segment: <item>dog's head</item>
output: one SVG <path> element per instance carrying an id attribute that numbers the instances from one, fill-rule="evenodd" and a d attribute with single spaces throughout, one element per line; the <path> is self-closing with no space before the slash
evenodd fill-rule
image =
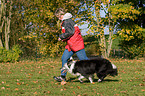
<path id="1" fill-rule="evenodd" d="M 63 70 L 63 73 L 70 71 L 72 71 L 72 70 L 74 67 L 74 65 L 76 61 L 70 60 L 66 63 L 65 63 L 61 69 L 62 72 Z"/>

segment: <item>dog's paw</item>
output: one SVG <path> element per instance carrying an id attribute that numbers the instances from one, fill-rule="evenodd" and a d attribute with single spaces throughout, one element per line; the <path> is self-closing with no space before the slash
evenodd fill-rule
<path id="1" fill-rule="evenodd" d="M 102 82 L 102 80 L 100 79 L 98 79 L 98 82 Z"/>
<path id="2" fill-rule="evenodd" d="M 80 81 L 79 79 L 80 83 L 84 83 L 81 79 Z"/>

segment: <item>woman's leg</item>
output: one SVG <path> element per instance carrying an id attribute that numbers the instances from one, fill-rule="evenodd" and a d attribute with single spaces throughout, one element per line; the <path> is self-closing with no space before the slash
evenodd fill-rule
<path id="1" fill-rule="evenodd" d="M 70 52 L 66 49 L 63 54 L 62 57 L 62 68 L 64 64 L 68 62 L 66 61 L 74 54 L 71 50 Z M 59 82 L 67 80 L 66 79 L 66 73 L 63 73 L 63 69 L 61 72 L 61 76 L 56 77 L 56 76 L 53 77 L 55 80 Z"/>
<path id="2" fill-rule="evenodd" d="M 61 60 L 62 58 L 62 68 L 64 64 L 67 63 L 68 59 L 74 54 L 71 50 L 70 52 L 66 49 L 63 54 Z M 61 76 L 66 76 L 66 73 L 63 73 L 63 69 L 61 72 Z"/>
<path id="3" fill-rule="evenodd" d="M 80 50 L 76 52 L 77 56 L 79 59 L 80 60 L 88 60 L 88 58 L 85 52 L 85 49 L 81 49 L 83 50 Z"/>

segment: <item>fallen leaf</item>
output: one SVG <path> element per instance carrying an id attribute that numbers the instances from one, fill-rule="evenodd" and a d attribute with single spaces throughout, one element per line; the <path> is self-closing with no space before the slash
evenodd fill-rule
<path id="1" fill-rule="evenodd" d="M 61 81 L 61 85 L 64 85 L 68 83 L 65 81 Z"/>
<path id="2" fill-rule="evenodd" d="M 58 81 L 57 83 L 54 84 L 59 85 Z"/>
<path id="3" fill-rule="evenodd" d="M 128 91 L 121 91 L 121 93 L 126 93 Z"/>
<path id="4" fill-rule="evenodd" d="M 41 70 L 40 72 L 39 70 L 39 74 L 42 74 Z"/>
<path id="5" fill-rule="evenodd" d="M 75 94 L 74 90 L 73 93 L 74 94 Z"/>
<path id="6" fill-rule="evenodd" d="M 34 83 L 38 83 L 38 81 L 33 81 Z"/>
<path id="7" fill-rule="evenodd" d="M 20 89 L 16 88 L 15 88 L 16 91 Z"/>
<path id="8" fill-rule="evenodd" d="M 35 96 L 37 93 L 38 92 L 34 92 Z"/>
<path id="9" fill-rule="evenodd" d="M 27 87 L 29 84 L 26 84 Z"/>
<path id="10" fill-rule="evenodd" d="M 78 89 L 80 89 L 80 86 L 77 86 Z"/>
<path id="11" fill-rule="evenodd" d="M 72 88 L 73 88 L 73 86 L 69 87 Z"/>
<path id="12" fill-rule="evenodd" d="M 12 73 L 8 71 L 7 73 L 6 71 L 6 74 L 10 74 Z"/>
<path id="13" fill-rule="evenodd" d="M 142 84 L 138 84 L 141 86 L 145 86 L 145 84 L 141 83 Z"/>
<path id="14" fill-rule="evenodd" d="M 17 83 L 17 85 L 21 85 L 21 83 Z"/>
<path id="15" fill-rule="evenodd" d="M 10 90 L 10 88 L 7 88 L 7 90 Z"/>
<path id="16" fill-rule="evenodd" d="M 47 91 L 47 93 L 50 93 L 50 91 Z"/>
<path id="17" fill-rule="evenodd" d="M 88 96 L 88 94 L 86 93 L 84 93 L 83 96 Z"/>
<path id="18" fill-rule="evenodd" d="M 145 89 L 140 90 L 143 91 L 145 91 Z"/>
<path id="19" fill-rule="evenodd" d="M 0 88 L 3 89 L 5 89 L 5 87 Z"/>

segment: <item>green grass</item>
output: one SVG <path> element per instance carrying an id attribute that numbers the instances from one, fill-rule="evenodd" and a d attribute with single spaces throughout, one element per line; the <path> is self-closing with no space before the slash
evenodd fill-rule
<path id="1" fill-rule="evenodd" d="M 144 96 L 145 92 L 145 61 L 143 60 L 136 60 L 116 59 L 111 59 L 111 62 L 115 64 L 118 68 L 118 76 L 114 77 L 107 76 L 104 82 L 100 83 L 97 82 L 97 78 L 95 75 L 95 84 L 91 84 L 87 79 L 84 79 L 85 82 L 83 84 L 79 83 L 79 82 L 76 77 L 73 76 L 68 73 L 67 75 L 67 79 L 68 81 L 66 85 L 62 85 L 54 80 L 53 78 L 54 74 L 56 76 L 60 75 L 61 62 L 60 59 L 56 58 L 48 58 L 47 60 L 31 61 L 23 61 L 15 63 L 0 63 L 0 96 Z"/>

